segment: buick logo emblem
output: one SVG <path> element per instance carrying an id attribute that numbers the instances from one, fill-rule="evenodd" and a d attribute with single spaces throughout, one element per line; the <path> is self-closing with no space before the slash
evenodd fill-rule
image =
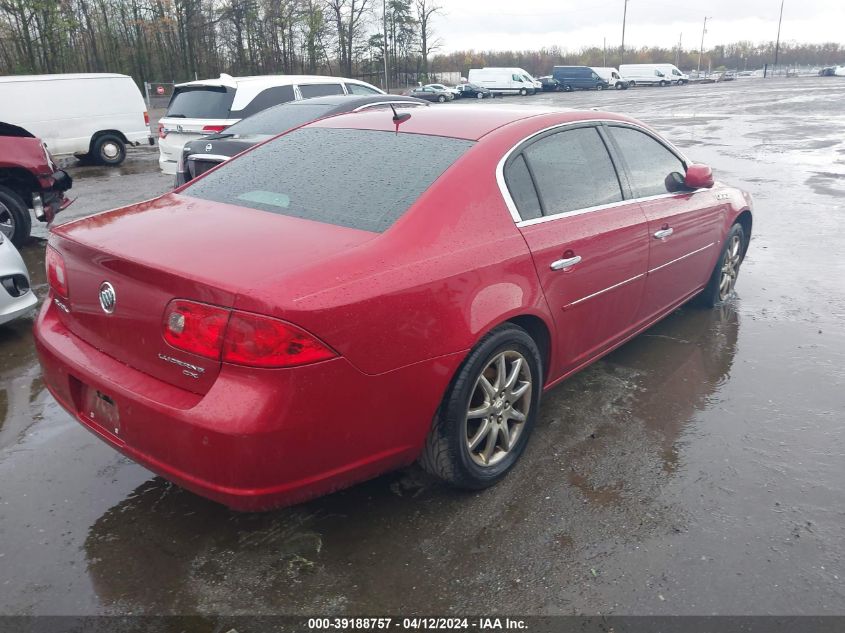
<path id="1" fill-rule="evenodd" d="M 110 314 L 114 312 L 116 304 L 116 294 L 113 286 L 108 282 L 103 282 L 99 289 L 99 300 L 101 308 L 105 313 Z"/>
<path id="2" fill-rule="evenodd" d="M 205 146 L 205 150 L 206 152 L 210 152 L 212 149 L 212 143 L 211 145 L 210 143 Z"/>

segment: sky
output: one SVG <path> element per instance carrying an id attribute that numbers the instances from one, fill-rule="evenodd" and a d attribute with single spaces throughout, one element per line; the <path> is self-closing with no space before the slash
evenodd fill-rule
<path id="1" fill-rule="evenodd" d="M 574 51 L 584 46 L 601 45 L 606 37 L 608 47 L 620 45 L 624 0 L 437 0 L 443 9 L 433 26 L 442 43 L 441 52 L 471 49 L 481 50 L 534 49 L 555 45 Z M 704 16 L 709 17 L 704 47 L 744 40 L 759 42 L 776 40 L 780 0 L 708 0 L 702 3 L 691 0 L 628 0 L 625 42 L 626 48 L 650 45 L 675 47 L 681 37 L 683 48 L 697 50 L 700 44 Z M 845 0 L 784 0 L 784 8 L 781 41 L 817 42 L 845 42 Z"/>

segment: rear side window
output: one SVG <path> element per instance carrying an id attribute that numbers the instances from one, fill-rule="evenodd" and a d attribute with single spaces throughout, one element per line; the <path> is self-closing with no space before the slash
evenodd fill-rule
<path id="1" fill-rule="evenodd" d="M 230 111 L 235 92 L 232 88 L 210 86 L 176 88 L 169 104 L 166 117 L 212 119 L 229 119 Z"/>
<path id="2" fill-rule="evenodd" d="M 240 158 L 196 181 L 180 193 L 188 196 L 372 232 L 382 232 L 391 226 L 437 178 L 473 145 L 473 141 L 435 136 L 352 129 L 301 128 L 256 148 Z"/>
<path id="3" fill-rule="evenodd" d="M 587 127 L 559 132 L 543 138 L 527 147 L 523 153 L 534 177 L 545 215 L 552 215 L 622 201 L 622 192 L 616 172 L 603 141 L 595 128 Z"/>
<path id="4" fill-rule="evenodd" d="M 345 85 L 350 94 L 357 95 L 367 95 L 380 94 L 377 90 L 363 85 L 350 83 Z"/>
<path id="5" fill-rule="evenodd" d="M 333 95 L 345 94 L 341 84 L 329 83 L 327 84 L 319 84 L 299 85 L 299 89 L 303 99 Z"/>
<path id="6" fill-rule="evenodd" d="M 275 135 L 322 117 L 336 106 L 321 104 L 302 104 L 295 102 L 266 109 L 235 124 L 226 129 L 227 133 L 244 136 L 249 135 Z"/>
<path id="7" fill-rule="evenodd" d="M 504 171 L 506 184 L 522 220 L 534 219 L 543 216 L 536 190 L 524 159 L 523 155 L 519 155 L 508 164 Z"/>
<path id="8" fill-rule="evenodd" d="M 294 86 L 288 85 L 283 86 L 275 86 L 264 90 L 259 93 L 240 111 L 233 111 L 232 115 L 236 118 L 245 118 L 279 104 L 285 103 L 295 100 Z"/>
<path id="9" fill-rule="evenodd" d="M 652 137 L 638 130 L 625 127 L 610 127 L 611 134 L 621 152 L 628 169 L 635 197 L 645 197 L 670 193 L 672 182 L 666 180 L 671 173 L 685 174 L 685 167 L 682 161 L 671 151 Z"/>

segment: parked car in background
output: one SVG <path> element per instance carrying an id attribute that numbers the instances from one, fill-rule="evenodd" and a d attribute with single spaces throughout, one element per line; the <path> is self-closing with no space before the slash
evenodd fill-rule
<path id="1" fill-rule="evenodd" d="M 845 65 L 841 66 L 837 66 L 834 71 L 834 75 L 837 76 L 845 76 Z"/>
<path id="2" fill-rule="evenodd" d="M 554 91 L 560 91 L 562 88 L 560 82 L 551 76 L 543 76 L 537 78 L 541 85 L 541 90 L 545 92 Z"/>
<path id="3" fill-rule="evenodd" d="M 622 77 L 617 69 L 612 67 L 592 67 L 592 70 L 608 83 L 608 86 L 615 89 L 620 90 L 628 89 L 630 86 L 630 82 L 626 79 Z"/>
<path id="4" fill-rule="evenodd" d="M 488 88 L 492 92 L 498 94 L 518 94 L 523 96 L 535 94 L 541 87 L 528 72 L 520 68 L 504 68 L 487 67 L 480 69 L 470 69 L 468 76 L 468 82 Z"/>
<path id="5" fill-rule="evenodd" d="M 835 76 L 836 66 L 830 66 L 828 67 L 824 67 L 819 70 L 818 73 L 819 76 Z"/>
<path id="6" fill-rule="evenodd" d="M 605 89 L 609 86 L 608 82 L 599 75 L 591 68 L 584 66 L 555 66 L 553 69 L 553 77 L 561 84 L 563 91 L 584 90 L 596 90 L 600 91 Z"/>
<path id="7" fill-rule="evenodd" d="M 667 67 L 675 67 L 670 64 L 624 64 L 619 67 L 620 74 L 628 80 L 631 85 L 655 85 L 663 87 L 679 82 L 681 78 L 678 76 L 672 75 Z"/>
<path id="8" fill-rule="evenodd" d="M 454 486 L 475 490 L 498 483 L 521 458 L 538 419 L 542 393 L 694 299 L 710 307 L 730 300 L 751 235 L 751 198 L 740 190 L 714 181 L 710 167 L 693 163 L 650 128 L 629 117 L 596 111 L 472 106 L 417 109 L 398 123 L 390 110 L 379 109 L 324 118 L 258 145 L 179 190 L 154 199 L 52 228 L 47 248 L 49 291 L 33 330 L 45 385 L 64 409 L 101 440 L 171 481 L 239 510 L 257 510 L 303 501 L 419 460 L 425 469 Z"/>
<path id="9" fill-rule="evenodd" d="M 317 119 L 347 112 L 357 112 L 374 108 L 401 108 L 428 107 L 428 102 L 412 97 L 385 94 L 365 96 L 347 95 L 335 95 L 289 102 L 272 107 L 244 119 L 221 132 L 186 143 L 179 161 L 174 186 L 179 187 L 248 148 L 284 132 Z"/>
<path id="10" fill-rule="evenodd" d="M 16 245 L 23 245 L 30 238 L 31 224 L 30 208 L 38 220 L 48 223 L 52 221 L 57 213 L 68 206 L 71 201 L 66 198 L 65 193 L 72 185 L 72 179 L 65 171 L 58 169 L 42 141 L 23 128 L 0 122 L 0 233 Z"/>
<path id="11" fill-rule="evenodd" d="M 176 85 L 165 115 L 159 122 L 158 129 L 160 157 L 159 162 L 160 168 L 166 173 L 175 174 L 179 158 L 186 142 L 211 133 L 219 132 L 242 119 L 274 105 L 291 101 L 323 96 L 345 94 L 367 95 L 384 94 L 379 88 L 358 80 L 327 76 L 277 75 L 238 77 L 221 74 L 218 79 L 199 80 Z"/>
<path id="12" fill-rule="evenodd" d="M 28 313 L 37 305 L 38 300 L 30 286 L 30 277 L 25 263 L 12 242 L 0 232 L 0 286 L 0 325 L 7 323 Z"/>
<path id="13" fill-rule="evenodd" d="M 0 120 L 22 128 L 43 141 L 53 156 L 71 155 L 106 165 L 119 165 L 125 159 L 127 146 L 154 145 L 154 140 L 149 127 L 149 116 L 139 89 L 130 76 L 118 74 L 91 73 L 84 74 L 23 75 L 0 77 Z"/>
<path id="14" fill-rule="evenodd" d="M 428 86 L 418 86 L 407 93 L 407 96 L 410 96 L 432 102 L 444 103 L 454 99 L 454 95 L 448 92 Z"/>
<path id="15" fill-rule="evenodd" d="M 463 98 L 490 98 L 494 96 L 492 92 L 486 87 L 470 83 L 464 83 L 457 86 L 457 88 L 461 93 Z"/>
<path id="16" fill-rule="evenodd" d="M 671 83 L 678 85 L 684 85 L 689 83 L 689 75 L 680 70 L 678 67 L 673 64 L 662 63 L 654 65 L 665 74 L 665 76 L 669 79 Z"/>
<path id="17" fill-rule="evenodd" d="M 453 98 L 457 98 L 461 97 L 461 92 L 455 87 L 448 87 L 443 84 L 427 84 L 427 87 L 431 87 L 451 94 Z"/>

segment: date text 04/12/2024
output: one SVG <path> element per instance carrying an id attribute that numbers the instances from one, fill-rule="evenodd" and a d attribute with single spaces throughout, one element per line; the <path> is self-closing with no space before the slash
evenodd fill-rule
<path id="1" fill-rule="evenodd" d="M 359 617 L 355 618 L 308 618 L 308 630 L 386 630 L 391 629 L 414 630 L 526 630 L 525 620 L 495 617 L 461 618 L 416 617 L 408 618 L 372 618 Z"/>

